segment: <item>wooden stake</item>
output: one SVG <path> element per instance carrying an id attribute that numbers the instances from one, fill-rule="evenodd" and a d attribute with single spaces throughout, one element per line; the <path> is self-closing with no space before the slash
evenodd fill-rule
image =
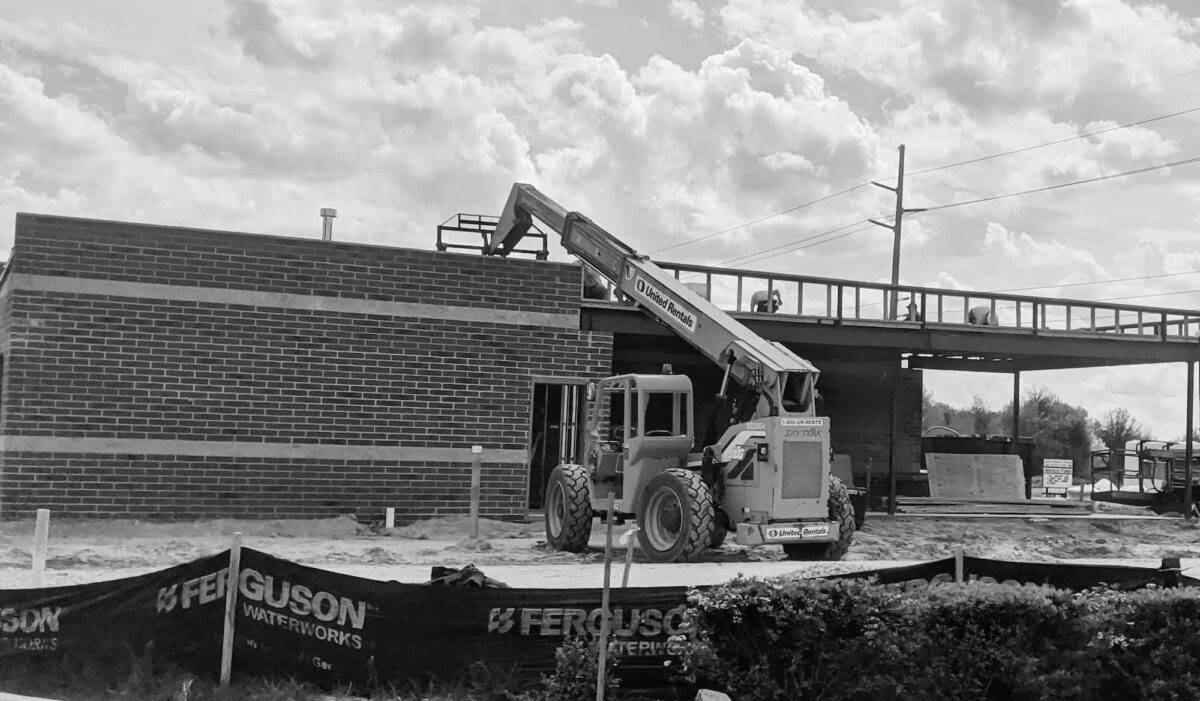
<path id="1" fill-rule="evenodd" d="M 36 521 L 32 560 L 32 588 L 39 588 L 43 586 L 43 578 L 47 557 L 50 510 L 46 509 L 38 509 L 36 513 Z"/>
<path id="2" fill-rule="evenodd" d="M 627 531 L 624 537 L 626 541 L 626 554 L 621 588 L 627 588 L 635 549 L 636 535 L 640 529 L 635 525 Z"/>
<path id="3" fill-rule="evenodd" d="M 229 566 L 225 586 L 225 610 L 220 675 L 220 687 L 228 687 L 231 677 L 234 642 L 237 597 L 240 580 L 241 532 L 235 532 L 232 538 Z"/>
<path id="4" fill-rule="evenodd" d="M 610 628 L 610 580 L 612 560 L 612 543 L 613 514 L 615 510 L 615 495 L 610 490 L 608 497 L 606 520 L 606 534 L 604 564 L 604 579 L 602 591 L 602 611 L 598 658 L 598 671 L 596 687 L 596 701 L 604 701 L 605 683 L 607 660 L 607 645 Z"/>
<path id="5" fill-rule="evenodd" d="M 479 517 L 481 482 L 481 460 L 482 446 L 476 445 L 471 447 L 473 453 L 470 495 L 471 538 L 475 540 L 479 539 Z"/>
<path id="6" fill-rule="evenodd" d="M 957 583 L 963 583 L 964 579 L 964 568 L 963 551 L 961 547 L 955 549 L 954 553 L 955 581 Z"/>

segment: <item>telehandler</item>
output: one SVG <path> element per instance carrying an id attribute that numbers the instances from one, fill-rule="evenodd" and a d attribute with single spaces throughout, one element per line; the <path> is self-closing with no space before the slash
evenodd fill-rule
<path id="1" fill-rule="evenodd" d="M 576 552 L 586 549 L 594 517 L 607 515 L 609 493 L 614 494 L 614 518 L 637 520 L 639 548 L 654 562 L 694 561 L 708 548 L 720 545 L 730 532 L 739 545 L 780 544 L 790 559 L 841 559 L 853 541 L 854 513 L 846 486 L 831 473 L 829 418 L 815 415 L 817 369 L 780 343 L 767 341 L 578 212 L 567 211 L 529 184 L 514 184 L 486 253 L 507 256 L 536 219 L 560 235 L 565 249 L 608 280 L 636 305 L 680 336 L 725 370 L 720 393 L 730 401 L 732 419 L 717 443 L 693 454 L 695 439 L 692 384 L 686 376 L 671 374 L 627 374 L 588 383 L 586 429 L 581 433 L 580 463 L 555 466 L 547 483 L 544 504 L 547 543 L 558 549 Z"/>

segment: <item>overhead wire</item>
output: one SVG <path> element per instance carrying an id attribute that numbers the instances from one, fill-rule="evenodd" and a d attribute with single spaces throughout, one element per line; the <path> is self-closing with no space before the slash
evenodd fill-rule
<path id="1" fill-rule="evenodd" d="M 722 235 L 772 219 L 849 193 L 867 186 L 871 182 L 865 182 L 832 194 L 794 206 L 760 218 L 687 240 L 649 252 L 651 255 L 678 248 Z"/>
<path id="2" fill-rule="evenodd" d="M 778 252 L 791 252 L 781 250 L 794 246 L 798 246 L 845 230 L 860 225 L 869 223 L 869 219 L 863 219 L 848 224 L 773 246 L 748 253 L 720 262 L 718 265 L 743 264 L 751 259 L 758 259 L 762 257 L 773 257 Z"/>
<path id="3" fill-rule="evenodd" d="M 981 294 L 990 294 L 1007 293 L 1056 288 L 1065 288 L 1124 282 L 1139 281 L 1195 274 L 1200 273 L 1200 269 L 1173 273 L 1167 273 L 1121 278 L 1117 278 L 1070 283 L 1052 284 L 1014 288 L 1009 288 L 987 291 L 980 291 Z M 881 305 L 882 301 L 863 304 L 863 308 Z M 1112 301 L 1110 300 L 1089 300 L 1093 301 Z"/>
<path id="4" fill-rule="evenodd" d="M 1085 179 L 1041 187 L 1028 190 L 949 203 L 923 208 L 919 214 L 992 201 L 1022 196 L 1118 178 L 1141 174 L 1166 168 L 1182 166 L 1200 162 L 1200 157 L 1192 157 L 1177 161 Z"/>
<path id="5" fill-rule="evenodd" d="M 976 163 L 1066 143 L 1120 130 L 1173 118 L 1200 111 L 1199 106 L 1190 108 L 1051 141 L 992 154 L 906 173 L 906 177 L 910 177 Z M 868 181 L 813 200 L 807 201 L 765 216 L 651 251 L 651 255 L 665 252 L 710 239 L 761 223 L 858 190 L 872 184 Z M 1023 192 L 927 208 L 928 211 L 1016 196 L 1065 187 L 1070 184 L 1063 184 Z M 1146 171 L 1142 170 L 1121 174 L 1114 174 L 1071 184 L 1082 184 Z M 875 180 L 894 180 L 897 176 L 886 176 Z M 1200 71 L 1183 72 L 1180 76 Z M 1182 165 L 1186 162 L 1159 166 Z"/>
<path id="6" fill-rule="evenodd" d="M 948 164 L 905 173 L 905 177 L 910 177 L 989 160 L 1079 140 L 1111 132 L 1164 120 L 1200 111 L 1200 106 L 1184 110 L 1098 130 L 1035 145 L 1028 146 Z M 895 175 L 884 179 L 895 179 Z"/>

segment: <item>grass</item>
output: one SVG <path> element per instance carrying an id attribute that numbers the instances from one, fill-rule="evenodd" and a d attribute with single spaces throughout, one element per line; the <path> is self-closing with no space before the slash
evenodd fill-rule
<path id="1" fill-rule="evenodd" d="M 349 688 L 326 690 L 305 683 L 287 679 L 263 678 L 236 679 L 228 688 L 221 688 L 212 678 L 196 675 L 167 662 L 140 654 L 118 664 L 78 663 L 70 659 L 6 661 L 0 666 L 0 691 L 67 701 L 522 701 L 536 701 L 537 696 L 507 691 L 518 687 L 514 680 L 482 668 L 473 671 L 462 681 L 422 687 L 367 689 Z"/>

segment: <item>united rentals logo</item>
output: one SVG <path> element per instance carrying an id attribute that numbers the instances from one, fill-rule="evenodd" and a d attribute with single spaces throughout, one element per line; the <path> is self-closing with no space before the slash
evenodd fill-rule
<path id="1" fill-rule="evenodd" d="M 662 310 L 681 327 L 692 333 L 696 332 L 697 324 L 695 315 L 683 307 L 671 297 L 661 291 L 642 277 L 638 276 L 635 282 L 635 290 L 646 300 Z"/>

